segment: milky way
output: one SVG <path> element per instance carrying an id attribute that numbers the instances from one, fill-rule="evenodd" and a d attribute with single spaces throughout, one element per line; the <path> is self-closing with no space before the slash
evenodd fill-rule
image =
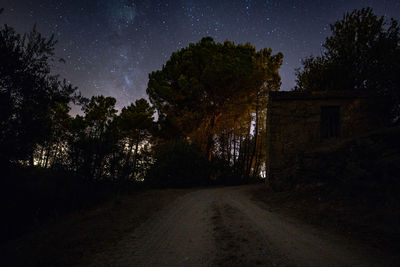
<path id="1" fill-rule="evenodd" d="M 217 41 L 231 40 L 237 43 L 250 42 L 258 48 L 271 47 L 274 52 L 284 52 L 284 64 L 280 71 L 282 78 L 282 90 L 290 90 L 295 84 L 295 68 L 299 67 L 301 59 L 311 54 L 318 55 L 321 50 L 321 44 L 330 33 L 328 25 L 341 18 L 346 11 L 369 6 L 373 8 L 376 14 L 400 19 L 400 0 L 374 1 L 337 0 L 333 1 L 254 1 L 228 1 L 194 0 L 168 1 L 146 0 L 139 1 L 129 0 L 45 0 L 41 1 L 15 0 L 1 0 L 0 7 L 5 7 L 5 11 L 0 17 L 0 24 L 8 23 L 20 32 L 29 31 L 35 23 L 40 31 L 46 35 L 54 33 L 59 42 L 56 48 L 56 54 L 66 60 L 65 64 L 54 66 L 54 71 L 78 87 L 85 96 L 102 94 L 117 97 L 119 107 L 127 105 L 137 98 L 144 97 L 149 73 L 160 68 L 173 52 L 201 39 L 205 36 L 211 36 Z"/>

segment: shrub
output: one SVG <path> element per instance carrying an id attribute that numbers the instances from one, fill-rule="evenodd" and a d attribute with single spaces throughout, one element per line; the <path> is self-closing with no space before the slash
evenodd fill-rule
<path id="1" fill-rule="evenodd" d="M 150 169 L 146 181 L 154 187 L 184 187 L 200 185 L 204 185 L 208 184 L 211 168 L 206 158 L 203 157 L 199 151 L 199 149 L 183 140 L 173 140 L 160 145 L 155 149 L 154 156 L 154 163 Z"/>

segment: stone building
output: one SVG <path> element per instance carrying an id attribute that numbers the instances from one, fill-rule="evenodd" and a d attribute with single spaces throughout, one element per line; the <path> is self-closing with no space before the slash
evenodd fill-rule
<path id="1" fill-rule="evenodd" d="M 297 163 L 304 153 L 311 152 L 324 146 L 333 145 L 346 139 L 356 137 L 377 128 L 381 123 L 378 116 L 372 111 L 371 106 L 376 99 L 372 98 L 367 94 L 351 91 L 330 91 L 310 92 L 283 91 L 269 93 L 267 108 L 267 181 L 277 189 L 295 184 Z"/>

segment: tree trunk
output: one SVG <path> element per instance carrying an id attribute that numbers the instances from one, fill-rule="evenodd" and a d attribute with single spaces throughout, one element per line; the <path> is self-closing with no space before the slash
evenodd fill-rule
<path id="1" fill-rule="evenodd" d="M 50 155 L 51 151 L 50 153 L 51 147 L 50 143 L 47 148 L 46 154 L 45 165 L 44 167 L 46 168 L 48 167 L 48 163 Z"/>
<path id="2" fill-rule="evenodd" d="M 38 163 L 38 166 L 43 167 L 42 165 L 43 161 L 43 157 L 44 147 L 42 144 L 41 148 L 40 155 Z"/>
<path id="3" fill-rule="evenodd" d="M 59 152 L 60 148 L 60 144 L 58 142 L 55 149 L 55 150 L 53 154 L 53 158 L 51 166 L 52 168 L 56 162 L 57 164 L 57 156 Z"/>
<path id="4" fill-rule="evenodd" d="M 29 160 L 29 165 L 33 167 L 34 165 L 34 150 L 32 151 L 31 152 Z"/>
<path id="5" fill-rule="evenodd" d="M 236 152 L 237 154 L 236 149 L 236 137 L 234 132 L 233 135 L 233 140 L 232 138 L 233 146 L 233 150 L 234 150 L 233 154 L 234 152 L 233 157 L 233 166 L 235 169 L 236 163 L 236 156 L 237 158 Z"/>
<path id="6" fill-rule="evenodd" d="M 210 163 L 212 159 L 212 155 L 213 139 L 213 133 L 215 120 L 215 116 L 213 116 L 210 121 L 210 122 L 207 133 L 207 138 L 206 151 L 206 155 L 208 159 L 208 160 Z"/>
<path id="7" fill-rule="evenodd" d="M 231 143 L 231 132 L 229 132 L 227 138 L 227 158 L 228 166 L 232 165 L 231 164 L 231 148 L 232 150 Z"/>
<path id="8" fill-rule="evenodd" d="M 123 167 L 122 170 L 122 178 L 126 178 L 125 177 L 128 173 L 128 169 L 131 156 L 134 143 L 133 139 L 130 139 L 129 142 L 129 147 L 128 152 L 125 158 L 125 162 Z"/>
<path id="9" fill-rule="evenodd" d="M 137 139 L 136 141 L 134 154 L 133 169 L 133 175 L 134 179 L 136 179 L 136 175 L 137 161 L 138 148 L 140 141 L 140 134 L 139 134 Z"/>
<path id="10" fill-rule="evenodd" d="M 255 125 L 254 138 L 254 143 L 252 152 L 250 156 L 249 165 L 248 163 L 247 169 L 246 178 L 249 179 L 251 171 L 251 166 L 252 168 L 254 158 L 255 158 L 257 146 L 258 138 L 258 129 L 259 125 L 258 112 L 258 98 L 257 96 L 256 111 Z"/>

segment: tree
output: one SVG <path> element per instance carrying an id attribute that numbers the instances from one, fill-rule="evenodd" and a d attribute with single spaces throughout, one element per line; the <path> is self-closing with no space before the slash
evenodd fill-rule
<path id="1" fill-rule="evenodd" d="M 150 106 L 147 100 L 142 98 L 137 100 L 129 106 L 123 108 L 119 117 L 119 128 L 123 139 L 123 145 L 126 151 L 126 155 L 122 169 L 122 177 L 130 176 L 135 177 L 138 172 L 137 169 L 139 146 L 148 140 L 153 129 L 154 117 L 154 108 Z M 133 157 L 133 161 L 131 161 L 132 155 Z"/>
<path id="2" fill-rule="evenodd" d="M 51 74 L 50 62 L 55 61 L 54 48 L 56 42 L 53 36 L 48 38 L 44 37 L 34 28 L 29 34 L 21 35 L 8 25 L 4 25 L 0 30 L 0 157 L 8 161 L 29 160 L 33 166 L 33 155 L 37 145 L 44 142 L 51 132 L 51 123 L 52 111 L 59 105 L 65 105 L 79 97 L 75 94 L 76 88 L 65 82 L 60 81 L 58 76 Z"/>
<path id="3" fill-rule="evenodd" d="M 212 38 L 207 37 L 198 42 L 180 50 L 172 54 L 170 58 L 161 70 L 153 72 L 149 75 L 149 82 L 147 90 L 150 100 L 157 110 L 162 127 L 167 127 L 167 131 L 184 137 L 197 144 L 210 161 L 216 144 L 216 136 L 221 134 L 221 129 L 218 125 L 220 121 L 233 122 L 229 117 L 233 116 L 237 119 L 249 113 L 257 99 L 257 95 L 265 95 L 266 90 L 279 90 L 280 80 L 278 70 L 282 62 L 282 53 L 273 55 L 271 49 L 263 49 L 257 52 L 254 46 L 248 43 L 236 45 L 228 40 L 223 43 L 215 43 Z"/>
<path id="4" fill-rule="evenodd" d="M 360 90 L 373 92 L 392 100 L 389 106 L 392 118 L 398 116 L 400 100 L 399 96 L 400 84 L 400 63 L 400 29 L 396 20 L 392 19 L 388 21 L 383 17 L 377 17 L 370 7 L 344 14 L 342 19 L 331 25 L 332 35 L 325 40 L 322 56 L 315 57 L 311 56 L 303 60 L 303 69 L 296 70 L 297 84 L 294 90 L 307 90 L 311 91 L 324 90 Z"/>
<path id="5" fill-rule="evenodd" d="M 68 165 L 70 162 L 67 155 L 68 149 L 68 144 L 67 140 L 70 133 L 71 117 L 69 114 L 70 108 L 67 103 L 61 103 L 57 102 L 54 107 L 50 108 L 50 132 L 47 138 L 43 142 L 39 143 L 35 153 L 37 154 L 35 158 L 38 165 L 45 168 L 50 167 L 59 167 Z"/>
<path id="6" fill-rule="evenodd" d="M 110 164 L 110 159 L 115 151 L 119 149 L 118 144 L 121 137 L 115 120 L 117 111 L 115 108 L 116 99 L 112 97 L 105 97 L 101 95 L 91 97 L 90 101 L 84 108 L 85 117 L 77 115 L 71 122 L 70 129 L 70 135 L 68 139 L 71 162 L 73 163 L 71 168 L 88 178 L 98 179 L 103 178 L 104 174 L 109 173 L 108 168 Z"/>

